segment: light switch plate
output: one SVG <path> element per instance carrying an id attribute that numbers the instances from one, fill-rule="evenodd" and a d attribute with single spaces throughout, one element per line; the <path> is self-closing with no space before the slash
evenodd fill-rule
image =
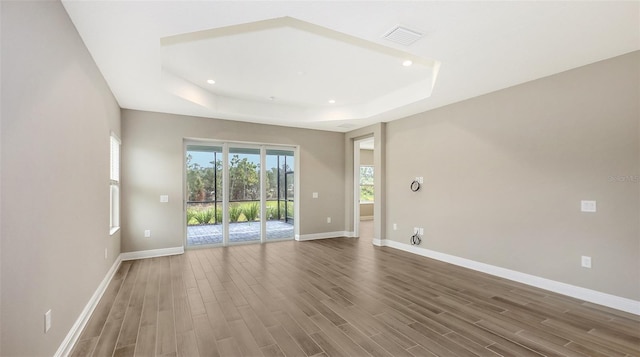
<path id="1" fill-rule="evenodd" d="M 169 202 L 169 196 L 167 195 L 161 195 L 160 197 L 160 201 L 161 203 L 165 203 Z"/>
<path id="2" fill-rule="evenodd" d="M 312 194 L 312 198 L 318 198 L 318 192 L 313 192 Z"/>
<path id="3" fill-rule="evenodd" d="M 581 203 L 581 211 L 584 212 L 595 212 L 597 211 L 596 202 L 597 201 L 589 200 L 582 200 Z"/>
<path id="4" fill-rule="evenodd" d="M 585 268 L 591 268 L 592 264 L 591 257 L 587 256 L 582 256 L 581 259 L 581 266 Z"/>

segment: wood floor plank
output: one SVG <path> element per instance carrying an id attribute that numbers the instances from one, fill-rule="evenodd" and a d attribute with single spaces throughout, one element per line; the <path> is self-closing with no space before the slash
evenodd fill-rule
<path id="1" fill-rule="evenodd" d="M 286 356 L 307 356 L 294 340 L 287 332 L 282 326 L 274 326 L 267 329 L 276 342 L 282 351 Z"/>
<path id="2" fill-rule="evenodd" d="M 311 338 L 330 356 L 335 357 L 349 357 L 340 346 L 329 338 L 324 332 L 320 331 L 310 334 Z"/>
<path id="3" fill-rule="evenodd" d="M 228 338 L 226 339 L 218 340 L 217 344 L 221 357 L 234 357 L 241 356 L 241 353 L 234 339 L 232 338 Z"/>
<path id="4" fill-rule="evenodd" d="M 617 357 L 640 356 L 640 316 L 630 314 L 397 250 L 372 246 L 370 237 L 357 239 L 341 238 L 302 242 L 291 241 L 188 251 L 183 255 L 122 262 L 81 334 L 71 356 L 299 356 L 518 356 Z"/>
<path id="5" fill-rule="evenodd" d="M 137 281 L 130 299 L 128 307 L 126 311 L 125 317 L 117 344 L 116 348 L 119 349 L 136 343 L 139 330 L 142 313 L 144 299 L 149 271 L 150 261 L 141 261 L 141 268 L 138 274 L 138 281 Z"/>
<path id="6" fill-rule="evenodd" d="M 197 345 L 197 340 L 194 330 L 189 331 L 180 333 L 177 333 L 176 337 L 177 341 L 177 351 L 179 356 L 187 356 L 196 357 L 200 356 Z"/>
<path id="7" fill-rule="evenodd" d="M 213 336 L 213 332 L 209 324 L 208 319 L 206 315 L 199 315 L 193 317 L 195 335 L 196 333 L 197 344 L 200 356 L 220 356 L 220 354 L 217 345 Z"/>
<path id="8" fill-rule="evenodd" d="M 287 312 L 277 312 L 276 317 L 282 326 L 294 340 L 307 356 L 312 356 L 318 354 L 322 352 L 322 350 L 313 340 Z"/>
<path id="9" fill-rule="evenodd" d="M 237 308 L 242 316 L 244 321 L 246 325 L 250 331 L 256 343 L 259 347 L 263 347 L 269 345 L 274 344 L 274 341 L 264 325 L 262 323 L 255 313 L 251 307 L 247 305 Z"/>
<path id="10" fill-rule="evenodd" d="M 256 342 L 251 332 L 243 320 L 239 319 L 240 320 L 233 320 L 228 323 L 232 337 L 237 341 L 240 351 L 243 356 L 260 356 L 263 352 Z"/>
<path id="11" fill-rule="evenodd" d="M 286 357 L 282 351 L 278 346 L 274 344 L 274 345 L 265 346 L 260 349 L 263 356 L 268 357 Z"/>

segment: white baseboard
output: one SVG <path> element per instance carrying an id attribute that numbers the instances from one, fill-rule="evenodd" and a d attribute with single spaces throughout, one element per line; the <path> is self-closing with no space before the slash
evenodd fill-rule
<path id="1" fill-rule="evenodd" d="M 386 246 L 467 268 L 514 281 L 575 298 L 627 312 L 640 316 L 640 302 L 630 299 L 552 280 L 516 271 L 487 264 L 411 245 L 391 240 L 384 240 L 374 239 L 373 244 L 379 246 Z"/>
<path id="2" fill-rule="evenodd" d="M 181 247 L 176 247 L 157 249 L 141 251 L 127 252 L 121 254 L 122 261 L 141 259 L 166 256 L 184 254 L 184 246 L 179 246 Z"/>
<path id="3" fill-rule="evenodd" d="M 338 231 L 334 232 L 327 232 L 310 234 L 298 235 L 295 236 L 295 240 L 299 241 L 303 241 L 321 239 L 333 238 L 350 237 L 354 237 L 354 233 L 346 231 Z"/>
<path id="4" fill-rule="evenodd" d="M 89 320 L 110 282 L 120 266 L 122 260 L 120 255 L 115 261 L 98 287 L 74 324 L 54 355 L 56 357 L 69 356 L 79 337 Z"/>

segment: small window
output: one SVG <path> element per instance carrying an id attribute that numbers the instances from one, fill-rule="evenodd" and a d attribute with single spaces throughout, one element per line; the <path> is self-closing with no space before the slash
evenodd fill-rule
<path id="1" fill-rule="evenodd" d="M 364 166 L 360 166 L 360 203 L 374 203 L 374 166 L 366 166 L 362 165 Z"/>
<path id="2" fill-rule="evenodd" d="M 110 234 L 112 235 L 119 230 L 120 224 L 120 145 L 120 141 L 113 133 L 110 137 Z"/>

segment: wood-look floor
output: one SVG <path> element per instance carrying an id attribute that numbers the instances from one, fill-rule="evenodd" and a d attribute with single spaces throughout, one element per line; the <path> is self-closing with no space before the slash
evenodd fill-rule
<path id="1" fill-rule="evenodd" d="M 370 240 L 342 238 L 304 242 L 284 242 L 187 251 L 185 255 L 124 262 L 109 286 L 74 349 L 72 356 L 405 356 L 640 356 L 640 319 L 636 316 L 388 248 L 373 247 Z"/>

